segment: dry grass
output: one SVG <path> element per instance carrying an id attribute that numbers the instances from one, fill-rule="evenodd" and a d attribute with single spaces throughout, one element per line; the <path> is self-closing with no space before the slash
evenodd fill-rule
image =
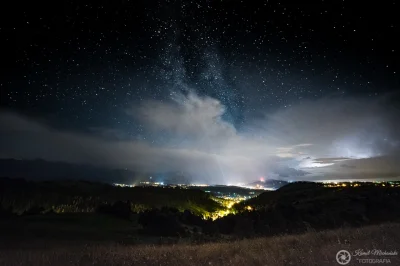
<path id="1" fill-rule="evenodd" d="M 344 249 L 352 252 L 358 249 L 377 249 L 389 251 L 394 250 L 400 251 L 400 224 L 385 224 L 378 226 L 371 226 L 358 229 L 344 229 L 322 232 L 311 232 L 301 235 L 285 236 L 238 241 L 230 243 L 215 243 L 199 245 L 147 246 L 127 246 L 100 244 L 102 245 L 75 245 L 69 244 L 62 247 L 7 249 L 0 250 L 0 265 L 8 266 L 17 265 L 41 265 L 45 266 L 80 265 L 296 265 L 339 265 L 335 258 L 337 251 Z M 400 253 L 399 256 L 389 256 L 392 265 L 400 265 Z M 360 265 L 354 257 L 349 265 Z"/>

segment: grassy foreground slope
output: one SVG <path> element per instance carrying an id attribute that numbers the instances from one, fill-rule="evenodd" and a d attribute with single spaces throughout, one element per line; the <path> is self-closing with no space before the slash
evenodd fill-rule
<path id="1" fill-rule="evenodd" d="M 394 251 L 400 249 L 400 224 L 388 224 L 378 225 L 355 229 L 348 228 L 319 232 L 309 232 L 299 235 L 289 235 L 238 241 L 229 243 L 216 243 L 200 245 L 144 246 L 126 246 L 106 244 L 90 245 L 67 243 L 62 246 L 49 244 L 49 248 L 34 248 L 4 249 L 0 250 L 0 265 L 52 265 L 169 265 L 339 265 L 336 261 L 335 256 L 338 251 L 344 249 L 352 253 L 358 249 L 370 250 L 377 249 L 384 251 Z M 391 265 L 400 265 L 400 255 L 395 256 L 366 256 L 362 258 L 385 258 L 390 259 Z M 353 257 L 351 262 L 346 265 L 359 265 L 357 258 Z"/>

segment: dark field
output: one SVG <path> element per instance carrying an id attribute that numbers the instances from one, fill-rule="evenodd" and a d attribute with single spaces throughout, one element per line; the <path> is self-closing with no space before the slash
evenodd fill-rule
<path id="1" fill-rule="evenodd" d="M 299 235 L 290 235 L 240 240 L 228 243 L 212 243 L 197 245 L 180 244 L 172 245 L 123 245 L 112 243 L 87 243 L 80 241 L 62 241 L 28 242 L 19 247 L 3 248 L 0 252 L 0 265 L 41 265 L 45 266 L 62 265 L 317 265 L 339 265 L 335 258 L 337 251 L 344 249 L 353 252 L 358 249 L 370 250 L 375 249 L 388 250 L 396 250 L 400 245 L 400 224 L 384 224 L 379 226 L 371 226 L 358 229 L 339 229 L 331 231 L 317 232 L 312 231 Z M 385 256 L 391 261 L 391 265 L 400 265 L 400 256 Z M 359 265 L 354 256 L 348 265 Z"/>
<path id="2" fill-rule="evenodd" d="M 137 231 L 138 224 L 132 221 L 122 219 L 107 215 L 92 213 L 69 213 L 67 214 L 58 214 L 34 215 L 14 217 L 10 219 L 3 219 L 0 223 L 0 230 L 1 238 L 6 241 L 1 241 L 1 246 L 18 246 L 29 240 L 40 240 L 51 241 L 55 240 L 64 241 L 68 241 L 73 240 L 86 242 L 97 241 L 113 241 L 117 242 L 130 237 Z"/>

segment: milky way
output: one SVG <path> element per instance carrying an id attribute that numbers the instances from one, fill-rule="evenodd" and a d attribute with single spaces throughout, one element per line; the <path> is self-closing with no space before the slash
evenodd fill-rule
<path id="1" fill-rule="evenodd" d="M 396 162 L 399 157 L 398 96 L 399 83 L 398 40 L 399 27 L 395 12 L 395 2 L 378 6 L 359 6 L 344 1 L 332 6 L 323 2 L 313 5 L 236 1 L 149 1 L 145 3 L 126 1 L 104 5 L 88 5 L 66 0 L 65 5 L 10 7 L 13 18 L 0 28 L 5 49 L 4 64 L 1 101 L 3 108 L 0 116 L 2 140 L 1 157 L 54 160 L 126 168 L 144 172 L 184 171 L 197 180 L 223 183 L 240 182 L 264 176 L 298 179 L 398 177 L 400 170 Z"/>

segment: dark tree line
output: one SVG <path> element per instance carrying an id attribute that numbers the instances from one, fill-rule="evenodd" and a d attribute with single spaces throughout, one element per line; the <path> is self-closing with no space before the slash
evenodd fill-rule
<path id="1" fill-rule="evenodd" d="M 286 233 L 300 233 L 311 229 L 320 230 L 335 228 L 343 226 L 359 226 L 400 220 L 400 188 L 388 187 L 365 186 L 354 188 L 327 188 L 317 184 L 309 183 L 292 184 L 273 192 L 266 192 L 255 198 L 235 205 L 235 213 L 215 220 L 204 219 L 204 214 L 217 211 L 222 207 L 211 198 L 209 194 L 199 190 L 152 188 L 121 188 L 99 183 L 83 182 L 28 182 L 23 180 L 5 179 L 0 179 L 0 217 L 11 217 L 18 214 L 28 215 L 52 212 L 96 212 L 117 217 L 121 219 L 134 220 L 142 226 L 141 233 L 146 235 L 172 237 L 190 237 L 201 241 L 205 236 L 218 238 L 222 236 L 242 237 L 265 236 Z"/>
<path id="2" fill-rule="evenodd" d="M 190 210 L 198 215 L 213 212 L 222 208 L 218 203 L 211 199 L 209 194 L 199 190 L 191 189 L 168 188 L 152 187 L 116 187 L 108 184 L 85 181 L 46 181 L 36 182 L 19 179 L 0 178 L 0 206 L 16 214 L 33 213 L 44 213 L 50 211 L 58 213 L 83 212 L 94 212 L 103 205 L 112 205 L 117 202 L 130 202 L 131 208 L 133 212 L 138 212 L 154 208 L 171 207 L 184 211 L 186 209 Z"/>

